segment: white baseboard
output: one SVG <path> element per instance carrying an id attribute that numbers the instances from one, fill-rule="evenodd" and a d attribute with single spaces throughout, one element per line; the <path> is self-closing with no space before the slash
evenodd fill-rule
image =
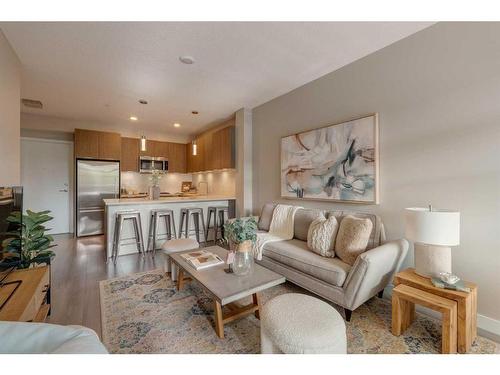
<path id="1" fill-rule="evenodd" d="M 500 321 L 483 315 L 478 314 L 477 319 L 477 323 L 478 333 L 483 336 L 500 343 Z"/>
<path id="2" fill-rule="evenodd" d="M 477 314 L 477 326 L 479 335 L 490 339 L 500 343 L 500 321 L 480 314 Z M 423 307 L 417 306 L 417 311 L 425 315 L 436 318 L 439 317 L 439 313 L 429 309 Z M 390 299 L 392 293 L 393 285 L 388 285 L 384 291 L 384 298 Z"/>

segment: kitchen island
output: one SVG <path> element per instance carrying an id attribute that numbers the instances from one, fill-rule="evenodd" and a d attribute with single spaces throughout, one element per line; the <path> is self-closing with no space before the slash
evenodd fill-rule
<path id="1" fill-rule="evenodd" d="M 207 195 L 205 196 L 175 197 L 166 197 L 155 200 L 144 198 L 108 199 L 104 199 L 105 209 L 105 231 L 106 257 L 111 258 L 116 213 L 120 211 L 129 210 L 136 210 L 140 212 L 142 225 L 141 229 L 142 231 L 145 249 L 147 246 L 149 229 L 149 225 L 151 210 L 158 209 L 170 209 L 174 211 L 175 230 L 179 236 L 180 214 L 181 208 L 198 207 L 202 208 L 206 222 L 207 220 L 208 206 L 227 206 L 229 209 L 228 213 L 230 218 L 235 217 L 235 198 L 230 196 Z M 125 222 L 122 231 L 122 243 L 119 250 L 119 256 L 133 253 L 137 253 L 137 249 L 134 238 L 134 230 L 131 222 Z M 158 226 L 158 240 L 155 248 L 160 248 L 165 239 L 166 229 L 163 219 Z M 190 220 L 191 229 L 194 229 L 193 220 Z M 200 241 L 204 241 L 204 234 L 200 235 Z M 189 236 L 195 238 L 194 230 Z"/>

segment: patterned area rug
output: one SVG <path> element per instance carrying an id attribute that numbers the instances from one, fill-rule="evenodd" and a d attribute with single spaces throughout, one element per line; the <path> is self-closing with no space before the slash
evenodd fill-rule
<path id="1" fill-rule="evenodd" d="M 225 325 L 225 339 L 221 340 L 215 335 L 213 315 L 213 302 L 195 282 L 187 283 L 183 291 L 177 292 L 174 283 L 162 271 L 157 270 L 100 282 L 101 313 L 103 342 L 111 353 L 260 353 L 259 320 L 252 315 Z M 351 320 L 347 325 L 348 353 L 439 353 L 441 343 L 440 322 L 417 313 L 417 319 L 406 332 L 398 338 L 390 333 L 391 315 L 391 307 L 389 301 L 375 297 L 353 312 Z M 310 293 L 290 283 L 286 283 L 263 292 L 261 298 L 263 303 L 277 295 L 291 292 Z M 472 347 L 471 353 L 500 353 L 500 345 L 479 336 Z M 336 308 L 343 314 L 342 308 L 332 305 Z"/>

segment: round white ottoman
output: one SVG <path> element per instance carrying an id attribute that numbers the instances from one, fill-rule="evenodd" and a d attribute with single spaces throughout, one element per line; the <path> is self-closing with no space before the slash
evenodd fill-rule
<path id="1" fill-rule="evenodd" d="M 166 256 L 165 259 L 164 270 L 171 273 L 171 279 L 176 282 L 177 276 L 177 270 L 175 264 L 172 263 L 169 255 L 178 252 L 192 250 L 199 248 L 199 244 L 196 239 L 188 238 L 180 238 L 166 241 L 162 246 L 162 250 Z"/>
<path id="2" fill-rule="evenodd" d="M 314 353 L 333 354 L 346 354 L 346 328 L 342 316 L 330 305 L 316 298 L 302 294 L 291 293 L 275 297 L 264 305 L 260 314 L 261 336 L 261 352 L 265 354 L 281 353 L 300 354 Z"/>

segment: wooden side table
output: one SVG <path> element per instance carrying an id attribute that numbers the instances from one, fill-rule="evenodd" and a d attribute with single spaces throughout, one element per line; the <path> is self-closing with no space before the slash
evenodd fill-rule
<path id="1" fill-rule="evenodd" d="M 452 354 L 457 352 L 457 302 L 406 285 L 400 284 L 393 289 L 392 296 L 392 332 L 396 337 L 405 331 L 410 325 L 414 318 L 415 304 L 419 304 L 426 307 L 439 312 L 442 314 L 442 353 Z"/>
<path id="2" fill-rule="evenodd" d="M 5 285 L 0 288 L 0 305 L 4 305 L 0 311 L 0 321 L 23 321 L 44 322 L 50 310 L 50 270 L 49 266 L 38 267 L 21 270 L 17 270 L 10 273 L 4 281 Z"/>
<path id="3" fill-rule="evenodd" d="M 396 274 L 394 278 L 394 286 L 402 284 L 451 300 L 456 301 L 457 305 L 457 349 L 459 353 L 465 353 L 469 351 L 472 344 L 477 335 L 477 286 L 469 282 L 465 282 L 466 286 L 471 289 L 470 293 L 438 288 L 433 285 L 430 279 L 417 275 L 411 267 Z"/>

